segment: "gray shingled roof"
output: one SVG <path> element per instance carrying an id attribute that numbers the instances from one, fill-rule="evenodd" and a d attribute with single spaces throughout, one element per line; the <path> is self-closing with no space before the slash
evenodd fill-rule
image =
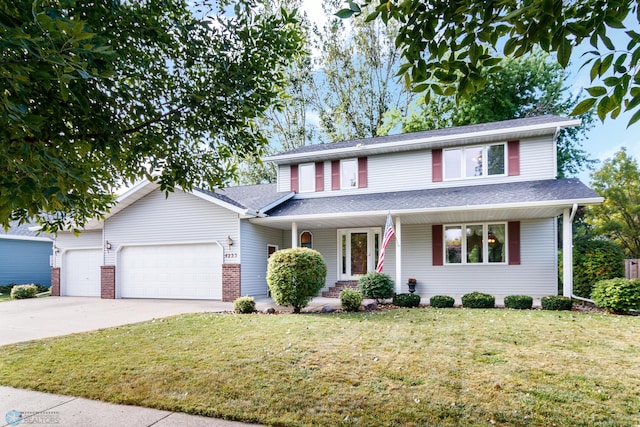
<path id="1" fill-rule="evenodd" d="M 400 134 L 371 138 L 360 139 L 324 144 L 306 145 L 286 152 L 278 153 L 275 157 L 282 155 L 317 152 L 321 151 L 355 147 L 359 144 L 364 144 L 369 147 L 376 144 L 442 137 L 482 132 L 502 130 L 519 127 L 567 122 L 568 118 L 552 115 L 538 116 L 472 125 L 445 128 L 441 129 Z"/>
<path id="2" fill-rule="evenodd" d="M 219 189 L 214 192 L 198 189 L 200 191 L 225 202 L 244 209 L 248 209 L 258 211 L 287 196 L 291 192 L 277 192 L 277 184 L 261 184 L 257 185 L 250 185 L 230 187 L 223 189 Z"/>
<path id="3" fill-rule="evenodd" d="M 37 225 L 30 223 L 18 224 L 17 220 L 10 223 L 10 228 L 6 231 L 2 228 L 0 228 L 0 234 L 12 236 L 29 237 L 50 237 L 46 234 L 42 233 L 38 234 L 38 233 L 34 231 L 30 231 L 29 228 Z"/>
<path id="4" fill-rule="evenodd" d="M 270 217 L 287 216 L 299 216 L 315 214 L 356 213 L 356 212 L 444 208 L 519 203 L 555 201 L 570 201 L 599 198 L 599 195 L 577 179 L 553 179 L 533 181 L 435 189 L 327 197 L 319 198 L 291 199 L 267 212 Z"/>

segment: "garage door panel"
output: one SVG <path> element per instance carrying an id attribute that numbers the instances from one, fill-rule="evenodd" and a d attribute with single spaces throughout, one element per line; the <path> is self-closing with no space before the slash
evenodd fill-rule
<path id="1" fill-rule="evenodd" d="M 102 249 L 75 249 L 65 251 L 62 257 L 61 279 L 61 294 L 67 296 L 100 296 L 101 292 L 100 279 L 100 267 L 102 264 Z"/>
<path id="2" fill-rule="evenodd" d="M 222 249 L 216 244 L 182 244 L 180 245 L 134 246 L 123 248 L 120 253 L 118 270 L 120 275 L 119 285 L 121 298 L 161 298 L 184 299 L 222 299 L 221 287 L 222 277 Z"/>

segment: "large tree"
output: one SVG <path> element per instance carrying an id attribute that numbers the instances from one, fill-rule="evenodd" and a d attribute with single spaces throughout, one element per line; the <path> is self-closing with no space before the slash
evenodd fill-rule
<path id="1" fill-rule="evenodd" d="M 0 224 L 7 226 L 10 220 L 24 221 L 33 218 L 43 221 L 53 230 L 65 225 L 81 226 L 85 220 L 102 214 L 111 206 L 113 188 L 145 177 L 159 182 L 163 189 L 222 186 L 236 173 L 231 154 L 242 158 L 260 153 L 266 142 L 254 123 L 277 100 L 284 78 L 283 70 L 302 47 L 296 19 L 286 12 L 269 13 L 255 0 L 238 1 L 231 11 L 226 0 L 216 1 L 215 9 L 181 0 L 116 1 L 62 0 L 17 0 L 0 3 L 0 164 Z"/>
<path id="2" fill-rule="evenodd" d="M 637 161 L 626 153 L 624 147 L 610 159 L 604 162 L 601 168 L 592 173 L 592 188 L 605 198 L 602 204 L 589 207 L 586 213 L 586 221 L 593 226 L 595 233 L 609 237 L 623 248 L 626 256 L 634 258 L 640 258 L 640 171 Z"/>
<path id="3" fill-rule="evenodd" d="M 578 102 L 577 98 L 571 95 L 564 85 L 566 80 L 565 71 L 556 63 L 550 61 L 547 54 L 538 51 L 530 55 L 516 59 L 508 58 L 503 61 L 503 68 L 494 74 L 489 75 L 486 83 L 482 88 L 459 101 L 457 105 L 452 97 L 440 96 L 432 96 L 427 103 L 423 97 L 417 100 L 404 116 L 400 111 L 391 111 L 387 113 L 387 119 L 380 132 L 384 134 L 399 126 L 403 132 L 408 132 L 497 121 L 548 114 L 567 115 Z M 582 125 L 576 128 L 562 129 L 558 136 L 557 148 L 558 176 L 563 177 L 573 175 L 590 166 L 594 163 L 580 146 L 585 134 L 592 123 L 592 116 L 586 113 L 582 115 Z"/>
<path id="4" fill-rule="evenodd" d="M 585 65 L 590 67 L 593 86 L 587 89 L 591 96 L 576 106 L 574 113 L 581 114 L 595 105 L 598 116 L 603 120 L 608 116 L 614 118 L 624 111 L 634 111 L 630 124 L 640 119 L 640 33 L 635 31 L 640 20 L 640 11 L 636 0 L 508 0 L 488 1 L 472 0 L 363 0 L 358 2 L 348 1 L 347 7 L 337 13 L 344 18 L 361 14 L 364 9 L 368 21 L 381 20 L 387 25 L 400 26 L 395 45 L 402 46 L 405 63 L 400 70 L 408 84 L 413 82 L 415 91 L 465 97 L 482 87 L 490 74 L 500 70 L 500 56 L 520 57 L 537 47 L 556 54 L 557 61 L 564 69 L 574 54 L 574 48 L 588 41 L 592 48 L 583 59 Z M 615 46 L 611 34 L 618 31 L 624 42 Z"/>

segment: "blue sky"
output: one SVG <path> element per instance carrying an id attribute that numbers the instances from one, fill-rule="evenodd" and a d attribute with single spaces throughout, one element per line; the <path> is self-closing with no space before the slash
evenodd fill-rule
<path id="1" fill-rule="evenodd" d="M 626 128 L 632 113 L 623 113 L 614 120 L 607 118 L 603 124 L 598 118 L 593 128 L 589 131 L 582 147 L 592 158 L 603 161 L 611 157 L 624 146 L 628 153 L 640 161 L 640 121 L 629 128 Z M 585 60 L 580 56 L 582 52 L 593 49 L 587 44 L 574 51 L 571 64 L 568 69 L 568 78 L 566 82 L 572 93 L 577 94 L 585 87 L 591 86 L 588 66 L 580 71 L 580 67 Z M 306 11 L 310 17 L 323 18 L 321 2 L 317 0 L 303 0 L 302 9 Z M 626 45 L 626 36 L 619 34 L 613 34 L 612 37 L 617 47 Z M 624 22 L 629 28 L 639 32 L 638 24 L 632 18 Z M 578 176 L 585 184 L 590 182 L 589 171 L 585 171 Z"/>

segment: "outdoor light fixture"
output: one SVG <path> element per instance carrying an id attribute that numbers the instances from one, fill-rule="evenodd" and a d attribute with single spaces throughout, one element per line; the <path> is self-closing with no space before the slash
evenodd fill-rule
<path id="1" fill-rule="evenodd" d="M 111 250 L 112 246 L 110 242 L 107 239 L 105 246 L 107 250 Z"/>
<path id="2" fill-rule="evenodd" d="M 54 244 L 53 249 L 54 254 L 57 254 L 55 255 L 59 254 L 59 248 L 55 245 Z"/>
<path id="3" fill-rule="evenodd" d="M 233 244 L 233 240 L 230 235 L 229 237 L 228 235 L 227 240 L 228 245 L 230 248 Z"/>

